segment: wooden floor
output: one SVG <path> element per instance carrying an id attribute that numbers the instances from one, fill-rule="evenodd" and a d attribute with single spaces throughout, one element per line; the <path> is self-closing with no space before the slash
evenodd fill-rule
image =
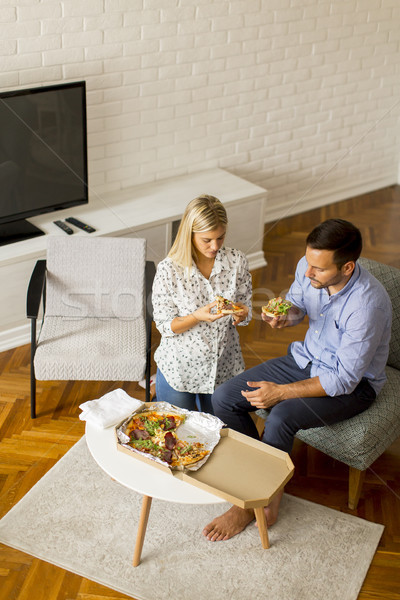
<path id="1" fill-rule="evenodd" d="M 87 400 L 99 397 L 112 389 L 122 387 L 132 396 L 144 399 L 143 390 L 135 383 L 109 383 L 43 382 L 38 384 L 38 419 L 31 421 L 29 409 L 29 345 L 0 354 L 0 516 L 4 515 L 84 434 L 84 424 L 79 419 L 79 405 Z M 294 276 L 296 263 L 303 253 L 306 235 L 317 224 L 326 218 L 339 216 L 352 221 L 361 229 L 364 239 L 363 255 L 400 268 L 400 187 L 392 187 L 267 225 L 264 245 L 268 266 L 253 273 L 255 317 L 249 326 L 240 330 L 246 366 L 250 367 L 266 359 L 284 354 L 288 343 L 304 336 L 304 326 L 274 332 L 260 320 L 259 309 L 270 289 L 275 296 L 288 288 Z M 295 474 L 286 489 L 288 493 L 385 525 L 385 530 L 358 600 L 400 600 L 400 441 L 396 442 L 368 470 L 361 499 L 356 512 L 347 509 L 347 467 L 296 441 L 292 457 L 295 464 Z M 0 600 L 96 600 L 123 599 L 128 597 L 0 544 Z M 159 341 L 155 333 L 154 344 Z"/>

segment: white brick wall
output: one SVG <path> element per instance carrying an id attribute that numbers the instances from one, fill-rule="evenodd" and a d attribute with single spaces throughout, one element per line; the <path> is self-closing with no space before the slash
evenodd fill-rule
<path id="1" fill-rule="evenodd" d="M 0 8 L 0 90 L 85 79 L 87 83 L 88 103 L 89 176 L 93 195 L 209 167 L 222 167 L 269 189 L 268 220 L 399 181 L 400 47 L 400 9 L 398 0 L 196 0 L 26 0 L 16 3 L 6 0 Z"/>

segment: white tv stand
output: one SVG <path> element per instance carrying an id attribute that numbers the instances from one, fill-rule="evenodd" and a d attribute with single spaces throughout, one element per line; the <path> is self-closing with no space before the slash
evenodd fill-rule
<path id="1" fill-rule="evenodd" d="M 266 265 L 263 249 L 263 239 L 266 190 L 222 169 L 211 169 L 97 196 L 89 194 L 89 204 L 28 219 L 43 231 L 46 235 L 0 247 L 0 351 L 29 342 L 29 323 L 26 317 L 26 291 L 33 268 L 38 259 L 46 257 L 47 235 L 66 235 L 52 221 L 73 216 L 95 228 L 97 232 L 90 234 L 72 227 L 76 235 L 144 237 L 147 241 L 147 258 L 157 263 L 165 257 L 169 249 L 182 213 L 190 200 L 204 193 L 218 197 L 226 207 L 229 221 L 226 245 L 246 252 L 252 270 Z"/>

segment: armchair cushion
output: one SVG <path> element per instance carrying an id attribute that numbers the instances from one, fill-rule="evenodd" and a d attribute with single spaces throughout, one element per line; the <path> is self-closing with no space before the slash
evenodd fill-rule
<path id="1" fill-rule="evenodd" d="M 138 381 L 143 378 L 146 364 L 146 334 L 144 317 L 126 320 L 113 318 L 86 318 L 74 319 L 62 317 L 47 317 L 44 322 L 34 358 L 35 375 L 38 380 L 63 380 Z"/>

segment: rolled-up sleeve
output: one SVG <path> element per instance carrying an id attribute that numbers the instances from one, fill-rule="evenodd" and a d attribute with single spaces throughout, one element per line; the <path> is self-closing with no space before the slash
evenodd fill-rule
<path id="1" fill-rule="evenodd" d="M 168 263 L 159 263 L 153 284 L 152 292 L 153 318 L 158 329 L 162 336 L 172 337 L 176 335 L 171 328 L 171 324 L 173 320 L 178 314 L 178 309 L 173 299 L 174 297 L 173 290 L 171 289 L 172 283 L 171 275 L 168 271 Z"/>

